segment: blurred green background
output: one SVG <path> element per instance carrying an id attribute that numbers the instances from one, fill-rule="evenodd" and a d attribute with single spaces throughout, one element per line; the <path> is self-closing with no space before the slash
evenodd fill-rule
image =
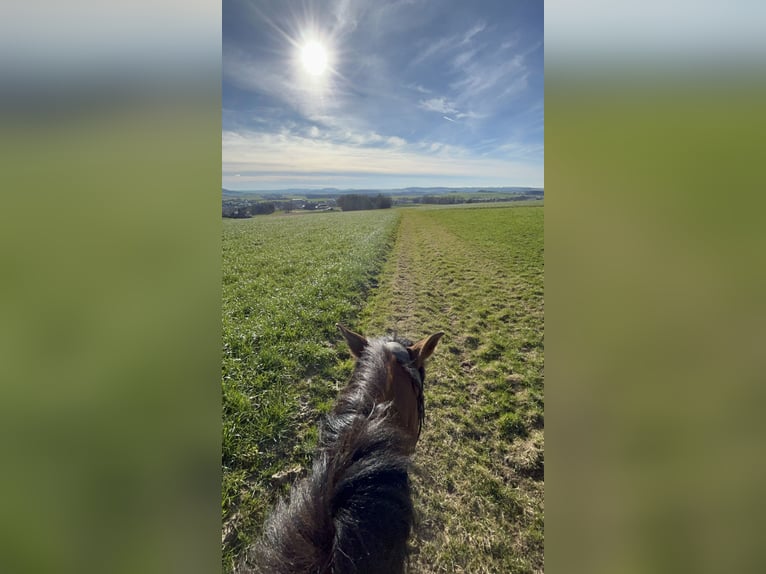
<path id="1" fill-rule="evenodd" d="M 760 452 L 766 428 L 759 413 L 766 397 L 763 372 L 766 335 L 764 200 L 760 180 L 766 87 L 719 91 L 710 79 L 679 83 L 663 78 L 637 85 L 558 83 L 550 73 L 546 98 L 546 279 L 547 381 L 546 566 L 555 572 L 699 572 L 764 571 L 766 521 L 761 490 L 766 481 L 766 461 Z"/>
<path id="2" fill-rule="evenodd" d="M 764 10 L 756 3 L 546 3 L 546 96 L 547 498 L 546 567 L 549 572 L 764 572 L 764 431 L 765 247 L 762 157 L 764 127 L 763 41 L 755 32 Z M 0 572 L 211 572 L 220 569 L 220 3 L 185 4 L 119 4 L 124 36 L 97 35 L 70 53 L 63 36 L 35 50 L 2 50 L 0 98 L 0 180 L 3 201 L 0 213 L 0 417 L 3 469 L 0 473 Z M 56 25 L 59 34 L 86 38 L 103 7 L 78 1 Z M 4 47 L 34 22 L 14 4 L 0 31 Z"/>
<path id="3" fill-rule="evenodd" d="M 220 415 L 220 108 L 214 93 L 182 106 L 162 99 L 104 109 L 100 113 L 57 118 L 42 125 L 11 125 L 0 140 L 4 197 L 0 228 L 0 363 L 3 372 L 0 411 L 3 469 L 0 473 L 0 572 L 211 572 L 219 568 Z"/>
<path id="4" fill-rule="evenodd" d="M 552 573 L 763 572 L 766 565 L 764 497 L 766 462 L 762 454 L 766 427 L 759 412 L 766 398 L 764 375 L 766 332 L 766 238 L 762 140 L 766 123 L 766 81 L 763 73 L 764 37 L 754 34 L 754 21 L 763 22 L 764 9 L 754 3 L 576 3 L 546 2 L 546 463 L 546 569 Z"/>
<path id="5" fill-rule="evenodd" d="M 0 212 L 0 390 L 0 573 L 43 572 L 216 572 L 220 567 L 220 126 L 220 3 L 99 3 L 74 1 L 6 5 L 0 31 L 0 142 L 2 205 Z"/>

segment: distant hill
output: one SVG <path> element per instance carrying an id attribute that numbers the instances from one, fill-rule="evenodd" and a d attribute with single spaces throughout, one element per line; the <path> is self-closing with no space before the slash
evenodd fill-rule
<path id="1" fill-rule="evenodd" d="M 528 187 L 409 187 L 405 188 L 385 189 L 345 189 L 331 188 L 311 189 L 295 188 L 276 190 L 266 190 L 238 191 L 222 189 L 223 199 L 237 199 L 258 198 L 279 199 L 293 196 L 310 197 L 336 197 L 348 194 L 357 194 L 366 195 L 382 193 L 391 196 L 412 196 L 441 195 L 453 193 L 513 193 L 542 196 L 544 195 L 544 188 Z"/>

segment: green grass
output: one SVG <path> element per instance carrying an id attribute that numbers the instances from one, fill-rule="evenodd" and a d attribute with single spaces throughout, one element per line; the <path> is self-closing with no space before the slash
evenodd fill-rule
<path id="1" fill-rule="evenodd" d="M 277 496 L 290 487 L 270 479 L 274 474 L 308 466 L 319 416 L 330 408 L 340 386 L 346 381 L 351 364 L 345 351 L 333 326 L 338 319 L 367 334 L 376 336 L 392 328 L 413 339 L 438 331 L 446 332 L 426 370 L 426 423 L 414 458 L 417 468 L 412 478 L 419 523 L 413 544 L 413 572 L 541 572 L 543 568 L 543 462 L 544 438 L 543 367 L 543 207 L 504 204 L 478 207 L 453 206 L 315 215 L 311 218 L 274 217 L 224 222 L 224 531 L 232 533 L 224 546 L 224 567 L 259 531 L 263 518 Z"/>
<path id="2" fill-rule="evenodd" d="M 400 227 L 394 254 L 388 261 L 379 290 L 363 310 L 364 329 L 375 333 L 389 327 L 417 336 L 439 330 L 446 332 L 426 372 L 426 421 L 415 459 L 420 471 L 413 479 L 420 524 L 413 561 L 414 572 L 541 572 L 543 568 L 544 500 L 543 474 L 544 430 L 543 375 L 544 336 L 543 257 L 543 207 L 503 205 L 478 209 L 451 207 L 405 211 Z"/>
<path id="3" fill-rule="evenodd" d="M 383 212 L 326 213 L 310 217 L 261 217 L 245 220 L 223 220 L 223 351 L 222 374 L 223 415 L 222 454 L 222 513 L 226 536 L 223 551 L 224 568 L 229 570 L 236 554 L 258 534 L 267 510 L 288 485 L 276 485 L 272 475 L 292 467 L 306 468 L 310 463 L 319 416 L 330 409 L 339 387 L 348 375 L 348 363 L 338 363 L 338 350 L 328 343 L 339 339 L 334 323 L 354 321 L 389 249 L 400 214 L 391 210 Z"/>

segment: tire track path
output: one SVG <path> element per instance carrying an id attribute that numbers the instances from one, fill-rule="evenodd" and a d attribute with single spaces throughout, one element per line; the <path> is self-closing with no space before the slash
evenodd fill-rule
<path id="1" fill-rule="evenodd" d="M 440 210 L 404 210 L 394 251 L 384 271 L 380 286 L 363 313 L 363 328 L 370 333 L 380 333 L 390 328 L 414 339 L 438 330 L 446 333 L 428 368 L 426 384 L 426 421 L 416 455 L 417 471 L 412 479 L 419 519 L 412 561 L 413 572 L 543 572 L 543 311 L 542 278 L 542 209 L 532 230 L 539 235 L 540 249 L 504 257 L 504 245 L 484 246 L 471 235 L 487 232 L 475 223 L 488 214 L 486 209 Z M 504 208 L 500 213 L 508 225 L 521 224 L 521 208 Z M 528 264 L 524 271 L 513 263 L 517 259 Z M 514 245 L 506 246 L 514 254 Z"/>

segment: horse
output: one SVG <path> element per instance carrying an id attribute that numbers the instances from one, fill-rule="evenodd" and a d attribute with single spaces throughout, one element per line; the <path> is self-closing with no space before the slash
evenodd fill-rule
<path id="1" fill-rule="evenodd" d="M 408 541 L 413 527 L 414 515 L 408 472 L 425 417 L 424 399 L 425 361 L 432 355 L 443 333 L 435 333 L 414 343 L 394 334 L 371 340 L 337 324 L 356 362 L 351 378 L 322 424 L 310 475 L 292 487 L 289 501 L 281 500 L 265 523 L 262 536 L 249 550 L 240 572 L 267 574 L 392 574 L 403 573 L 408 559 Z"/>

